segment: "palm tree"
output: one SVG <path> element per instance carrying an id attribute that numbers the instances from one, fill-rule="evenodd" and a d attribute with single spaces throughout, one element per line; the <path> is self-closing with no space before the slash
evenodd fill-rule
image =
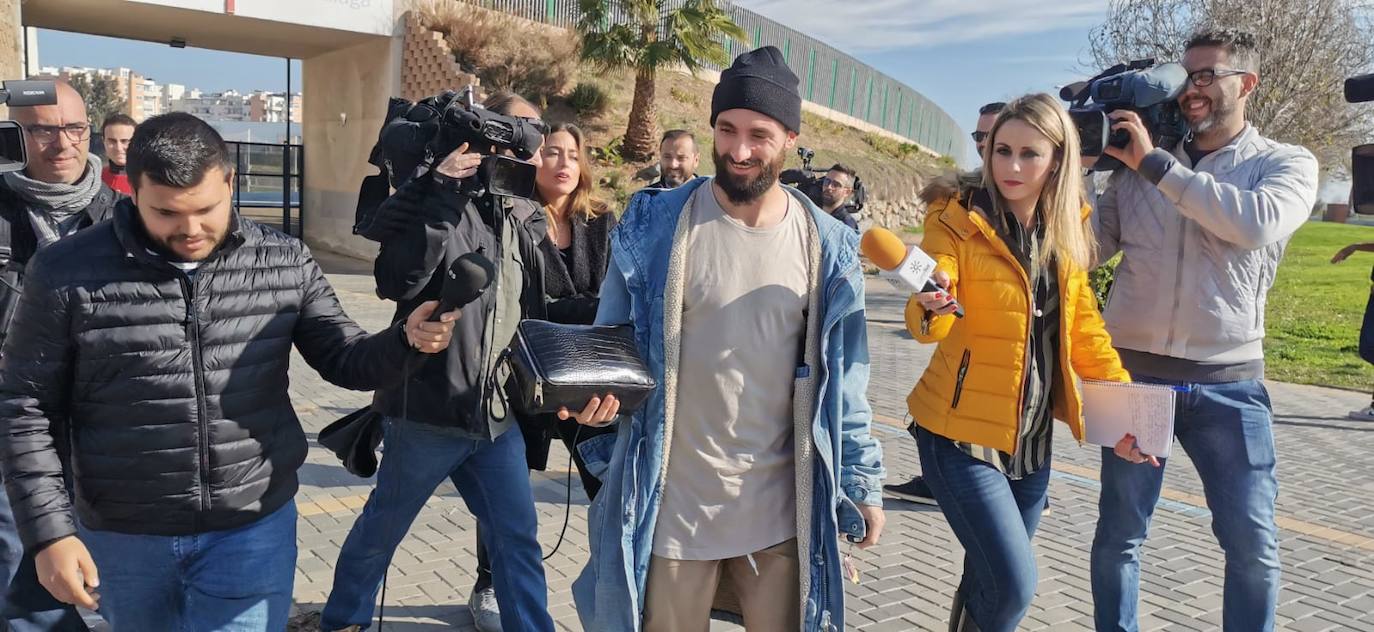
<path id="1" fill-rule="evenodd" d="M 655 84 L 657 70 L 670 65 L 681 64 L 694 74 L 706 64 L 722 66 L 730 61 L 720 39 L 724 36 L 743 41 L 747 34 L 732 19 L 717 0 L 687 0 L 674 10 L 668 7 L 680 3 L 673 0 L 579 0 L 581 16 L 577 27 L 583 39 L 582 58 L 604 71 L 634 69 L 636 76 L 633 102 L 621 150 L 623 156 L 634 161 L 648 160 L 655 155 L 657 139 Z"/>

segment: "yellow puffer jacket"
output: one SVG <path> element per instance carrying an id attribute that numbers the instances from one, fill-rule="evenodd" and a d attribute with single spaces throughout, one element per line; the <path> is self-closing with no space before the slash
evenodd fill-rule
<path id="1" fill-rule="evenodd" d="M 967 311 L 963 320 L 950 315 L 934 317 L 925 323 L 926 310 L 912 297 L 904 312 L 908 328 L 917 341 L 939 343 L 932 360 L 907 400 L 914 421 L 926 430 L 955 441 L 968 442 L 1013 454 L 1019 435 L 1022 386 L 1027 368 L 1027 341 L 1030 316 L 1029 280 L 1020 264 L 980 211 L 966 209 L 956 193 L 929 204 L 922 247 L 951 278 L 950 291 Z M 1130 381 L 1108 336 L 1085 271 L 1062 262 L 1057 266 L 1062 336 L 1052 389 L 1054 417 L 1068 423 L 1076 439 L 1083 439 L 1082 397 L 1076 377 L 1113 381 Z"/>

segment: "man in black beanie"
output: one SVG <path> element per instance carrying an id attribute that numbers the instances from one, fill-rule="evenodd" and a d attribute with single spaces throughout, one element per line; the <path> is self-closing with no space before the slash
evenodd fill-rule
<path id="1" fill-rule="evenodd" d="M 862 274 L 858 265 L 856 233 L 777 180 L 802 124 L 798 80 L 775 47 L 767 47 L 741 55 L 722 75 L 712 99 L 715 177 L 696 179 L 673 190 L 646 190 L 636 195 L 612 237 L 612 260 L 601 294 L 598 324 L 630 324 L 660 388 L 616 433 L 583 445 L 582 453 L 605 484 L 589 512 L 592 560 L 573 588 L 579 614 L 587 630 L 664 632 L 707 629 L 713 608 L 736 612 L 749 630 L 818 630 L 844 627 L 841 533 L 863 549 L 877 542 L 883 526 L 881 449 L 870 433 L 871 411 L 864 396 L 869 374 Z M 619 403 L 610 395 L 560 415 L 594 427 L 614 421 Z"/>

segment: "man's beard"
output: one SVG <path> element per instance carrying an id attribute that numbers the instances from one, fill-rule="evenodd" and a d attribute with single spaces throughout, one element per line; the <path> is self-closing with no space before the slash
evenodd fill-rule
<path id="1" fill-rule="evenodd" d="M 756 201 L 771 189 L 777 182 L 786 160 L 785 154 L 781 153 L 771 162 L 766 163 L 758 159 L 751 159 L 746 166 L 752 167 L 759 166 L 761 170 L 758 176 L 751 178 L 747 176 L 735 176 L 729 172 L 729 158 L 721 155 L 713 149 L 713 156 L 716 172 L 715 181 L 733 204 L 743 204 Z"/>
<path id="2" fill-rule="evenodd" d="M 1198 135 L 1206 134 L 1218 126 L 1224 118 L 1231 116 L 1236 111 L 1236 104 L 1234 100 L 1228 99 L 1224 101 L 1212 99 L 1209 105 L 1210 110 L 1207 116 L 1200 121 L 1187 123 L 1193 134 Z"/>
<path id="3" fill-rule="evenodd" d="M 676 188 L 686 183 L 690 176 L 678 170 L 668 170 L 663 172 L 662 179 L 667 188 Z"/>
<path id="4" fill-rule="evenodd" d="M 206 234 L 203 239 L 211 243 L 211 247 L 203 258 L 192 260 L 185 259 L 173 245 L 186 240 L 188 236 L 184 235 L 178 235 L 168 238 L 150 237 L 160 252 L 169 260 L 186 263 L 194 263 L 205 259 L 218 250 L 223 241 L 223 235 Z"/>

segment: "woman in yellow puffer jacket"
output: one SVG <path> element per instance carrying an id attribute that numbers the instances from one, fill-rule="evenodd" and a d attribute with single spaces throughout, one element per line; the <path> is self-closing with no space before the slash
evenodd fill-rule
<path id="1" fill-rule="evenodd" d="M 981 172 L 939 179 L 922 193 L 929 206 L 922 248 L 938 262 L 935 280 L 945 291 L 913 295 L 906 308 L 907 326 L 918 341 L 939 343 L 934 356 L 908 400 L 925 476 L 950 526 L 966 550 L 964 574 L 951 615 L 951 629 L 1011 632 L 1029 608 L 1037 582 L 1031 539 L 1046 501 L 1050 470 L 1053 418 L 1064 420 L 1077 440 L 1084 435 L 1079 379 L 1129 381 L 1106 332 L 1086 272 L 1094 257 L 1095 242 L 1082 192 L 1079 135 L 1057 99 L 1036 93 L 1009 103 L 992 127 Z M 956 320 L 952 298 L 964 307 L 966 316 Z"/>

